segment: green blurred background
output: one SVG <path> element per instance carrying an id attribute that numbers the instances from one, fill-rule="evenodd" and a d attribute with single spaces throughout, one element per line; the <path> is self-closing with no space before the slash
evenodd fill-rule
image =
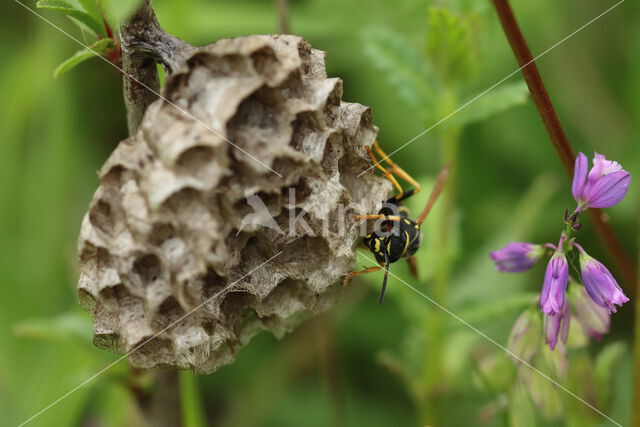
<path id="1" fill-rule="evenodd" d="M 90 318 L 77 308 L 75 285 L 77 277 L 75 245 L 82 216 L 98 183 L 96 171 L 127 132 L 119 73 L 97 58 L 54 80 L 53 69 L 80 46 L 12 0 L 1 5 L 0 130 L 0 425 L 18 424 L 118 358 L 91 345 Z M 518 425 L 606 425 L 607 420 L 556 389 L 562 408 L 537 410 L 522 391 L 513 365 L 502 350 L 393 278 L 383 307 L 376 304 L 381 275 L 354 282 L 336 309 L 306 323 L 280 342 L 266 333 L 257 336 L 233 364 L 205 377 L 181 373 L 185 425 L 261 426 Z M 532 103 L 527 99 L 519 73 L 494 91 L 398 152 L 394 159 L 428 186 L 444 160 L 456 161 L 455 180 L 437 211 L 427 222 L 427 242 L 420 257 L 421 279 L 410 283 L 503 345 L 513 322 L 540 288 L 544 265 L 520 276 L 496 273 L 487 253 L 515 239 L 543 242 L 558 240 L 564 208 L 573 206 L 568 181 Z M 371 106 L 384 149 L 391 152 L 517 68 L 489 1 L 300 0 L 291 2 L 291 31 L 327 53 L 328 74 L 344 79 L 344 99 Z M 639 8 L 634 2 L 626 2 L 540 59 L 537 63 L 574 148 L 590 155 L 595 150 L 621 162 L 635 177 L 640 170 L 638 143 L 640 104 Z M 570 373 L 559 381 L 623 425 L 629 422 L 631 388 L 632 308 L 628 303 L 613 319 L 611 332 L 601 341 L 570 350 Z M 276 7 L 268 0 L 155 0 L 155 8 L 163 28 L 193 44 L 206 44 L 223 37 L 277 32 Z M 129 426 L 140 421 L 136 406 L 125 384 L 131 376 L 124 360 L 31 422 L 35 425 Z M 613 1 L 512 1 L 534 55 L 540 53 L 606 9 Z M 635 178 L 626 200 L 608 211 L 612 225 L 635 260 L 639 201 Z M 613 267 L 588 222 L 579 236 L 592 255 Z M 71 34 L 82 37 L 73 23 L 55 13 L 38 11 Z M 413 206 L 417 210 L 427 197 L 423 192 Z M 405 269 L 394 265 L 394 272 L 408 279 Z M 605 391 L 603 396 L 593 396 L 595 388 Z"/>

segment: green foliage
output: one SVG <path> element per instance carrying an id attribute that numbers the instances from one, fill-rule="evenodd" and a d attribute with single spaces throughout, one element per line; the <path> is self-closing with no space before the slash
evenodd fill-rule
<path id="1" fill-rule="evenodd" d="M 488 302 L 479 306 L 463 310 L 459 313 L 460 317 L 471 323 L 485 322 L 497 316 L 502 316 L 506 314 L 510 314 L 531 305 L 532 301 L 535 301 L 538 294 L 531 292 L 521 292 L 514 295 L 508 295 L 504 298 L 497 300 Z"/>
<path id="2" fill-rule="evenodd" d="M 364 52 L 374 66 L 380 70 L 383 76 L 397 92 L 398 97 L 414 109 L 414 115 L 424 123 L 441 125 L 442 129 L 459 130 L 470 124 L 486 120 L 515 106 L 523 104 L 527 100 L 528 88 L 523 81 L 501 84 L 484 93 L 468 95 L 468 100 L 463 103 L 458 102 L 461 90 L 475 74 L 479 61 L 477 47 L 472 41 L 473 24 L 477 20 L 477 16 L 458 17 L 446 8 L 430 8 L 428 12 L 428 22 L 424 54 L 417 49 L 410 39 L 398 32 L 373 28 L 364 31 L 361 36 L 366 42 Z"/>
<path id="3" fill-rule="evenodd" d="M 477 70 L 477 59 L 471 36 L 472 24 L 472 17 L 462 18 L 452 13 L 449 9 L 435 7 L 428 10 L 428 27 L 426 44 L 425 48 L 427 57 L 439 79 L 447 84 L 455 84 L 465 81 L 475 74 Z"/>
<path id="4" fill-rule="evenodd" d="M 598 402 L 602 405 L 607 405 L 611 398 L 612 382 L 617 369 L 623 357 L 628 351 L 628 346 L 622 342 L 614 342 L 604 347 L 595 358 L 594 375 L 594 389 L 598 397 Z"/>
<path id="5" fill-rule="evenodd" d="M 546 374 L 546 377 L 525 366 L 521 367 L 519 371 L 519 380 L 524 382 L 527 388 L 530 397 L 544 418 L 549 419 L 555 419 L 561 416 L 563 409 L 564 392 L 552 383 L 547 377 L 554 379 L 559 383 L 565 382 L 566 374 L 566 362 L 562 353 L 558 347 L 558 351 L 551 351 L 546 345 L 542 350 L 542 355 L 537 358 L 535 365 L 538 370 Z"/>
<path id="6" fill-rule="evenodd" d="M 88 47 L 80 50 L 59 65 L 54 72 L 54 77 L 56 78 L 74 68 L 78 65 L 87 60 L 96 56 L 102 55 L 108 52 L 109 50 L 114 48 L 114 40 L 110 38 L 105 38 L 97 41 Z"/>
<path id="7" fill-rule="evenodd" d="M 6 7 L 1 45 L 6 61 L 0 72 L 0 105 L 5 106 L 0 134 L 0 279 L 0 355 L 0 414 L 5 425 L 17 425 L 117 359 L 90 344 L 90 324 L 83 327 L 74 290 L 77 231 L 97 183 L 96 171 L 127 132 L 121 97 L 121 77 L 105 64 L 74 73 L 74 79 L 50 80 L 51 70 L 77 45 L 21 8 Z M 544 420 L 510 359 L 504 352 L 391 277 L 384 306 L 376 304 L 381 278 L 378 273 L 352 283 L 336 308 L 279 341 L 266 334 L 257 335 L 233 365 L 181 386 L 188 397 L 185 418 L 221 426 L 276 426 L 319 425 L 416 426 L 431 413 L 436 426 L 479 425 L 604 425 L 605 419 L 560 389 L 552 389 L 564 407 L 559 421 Z M 425 242 L 420 254 L 420 280 L 414 280 L 400 262 L 391 271 L 504 346 L 517 315 L 520 296 L 539 292 L 544 265 L 526 274 L 498 274 L 486 254 L 511 240 L 550 241 L 557 238 L 557 226 L 570 196 L 568 183 L 533 108 L 508 108 L 527 103 L 523 84 L 514 77 L 514 83 L 504 82 L 439 125 L 432 138 L 419 139 L 394 155 L 399 164 L 424 184 L 424 192 L 408 201 L 413 213 L 421 211 L 440 164 L 446 134 L 456 133 L 459 144 L 455 191 L 450 194 L 451 212 L 440 202 L 424 226 Z M 458 0 L 437 3 L 469 27 L 470 44 L 477 66 L 454 82 L 437 73 L 427 54 L 429 1 L 411 0 L 405 2 L 310 0 L 291 3 L 293 30 L 327 53 L 328 74 L 345 79 L 345 100 L 371 105 L 383 146 L 389 153 L 514 70 L 516 65 L 488 1 Z M 541 61 L 543 76 L 575 148 L 585 152 L 606 149 L 634 174 L 640 173 L 639 126 L 632 118 L 640 114 L 637 71 L 638 59 L 631 42 L 621 46 L 618 31 L 601 31 L 596 24 L 580 33 L 581 43 L 563 43 Z M 570 376 L 556 380 L 622 424 L 627 426 L 633 365 L 630 358 L 631 314 L 626 304 L 601 344 L 588 343 L 568 350 Z M 197 45 L 221 38 L 277 31 L 272 1 L 157 0 L 153 2 L 163 28 Z M 121 383 L 131 375 L 124 360 L 32 421 L 29 426 L 70 425 L 126 426 L 143 424 L 129 391 Z M 562 5 L 546 0 L 524 4 L 516 13 L 536 52 L 575 30 L 574 11 L 583 5 L 575 0 Z M 636 229 L 640 192 L 629 191 L 628 199 L 609 213 L 615 230 Z M 628 13 L 608 14 L 609 26 L 624 29 L 629 41 L 640 41 L 639 4 L 626 4 Z M 610 265 L 587 219 L 579 236 L 600 260 Z M 68 1 L 100 22 L 90 0 Z M 625 248 L 637 246 L 636 235 L 620 232 Z M 505 93 L 480 108 L 485 99 L 504 89 Z M 362 17 L 368 30 L 354 24 L 354 16 Z M 445 233 L 450 240 L 444 249 L 439 242 Z M 502 390 L 505 375 L 513 387 Z M 78 324 L 61 319 L 78 315 Z M 551 366 L 538 367 L 551 375 Z"/>
<path id="8" fill-rule="evenodd" d="M 82 9 L 92 16 L 96 21 L 102 22 L 103 18 L 102 14 L 96 0 L 76 0 Z"/>
<path id="9" fill-rule="evenodd" d="M 524 104 L 528 98 L 529 93 L 525 81 L 518 81 L 511 83 L 504 83 L 488 92 L 477 98 L 471 98 L 466 105 L 448 120 L 443 122 L 443 126 L 449 128 L 460 128 L 468 125 L 486 120 L 513 107 Z"/>
<path id="10" fill-rule="evenodd" d="M 87 348 L 91 348 L 92 344 L 92 327 L 90 317 L 85 313 L 74 311 L 56 316 L 50 319 L 32 319 L 23 321 L 16 324 L 13 328 L 14 333 L 18 336 L 33 339 L 38 339 L 51 340 L 76 345 Z"/>
<path id="11" fill-rule="evenodd" d="M 66 15 L 83 29 L 87 29 L 92 32 L 98 39 L 88 46 L 78 51 L 73 55 L 61 63 L 54 71 L 54 79 L 74 68 L 81 63 L 95 56 L 106 54 L 108 51 L 115 48 L 115 40 L 107 36 L 107 24 L 103 17 L 99 7 L 95 0 L 79 0 L 73 3 L 62 0 L 38 0 L 37 7 L 42 9 L 60 12 Z"/>
<path id="12" fill-rule="evenodd" d="M 423 400 L 431 385 L 426 378 L 431 378 L 436 347 L 442 352 L 442 365 L 437 365 L 439 381 L 454 382 L 467 389 L 470 370 L 468 355 L 479 347 L 488 347 L 503 352 L 471 329 L 470 325 L 483 331 L 492 320 L 502 318 L 509 319 L 508 328 L 515 319 L 515 315 L 525 307 L 532 304 L 536 294 L 524 292 L 522 288 L 524 275 L 513 275 L 510 287 L 486 288 L 478 284 L 494 281 L 497 274 L 494 267 L 488 261 L 488 251 L 496 246 L 500 240 L 515 240 L 535 222 L 555 189 L 544 175 L 533 183 L 516 208 L 500 236 L 496 236 L 496 241 L 465 257 L 466 273 L 455 276 L 449 284 L 451 297 L 448 304 L 435 294 L 434 283 L 444 255 L 438 247 L 438 232 L 444 219 L 442 201 L 438 203 L 425 223 L 423 248 L 416 254 L 420 268 L 420 281 L 416 284 L 405 269 L 397 263 L 392 266 L 392 272 L 408 283 L 412 283 L 426 294 L 428 298 L 421 297 L 400 283 L 391 288 L 398 280 L 390 279 L 389 299 L 396 299 L 408 320 L 404 337 L 396 350 L 386 349 L 377 357 L 381 364 L 400 377 L 406 386 L 408 394 L 414 398 L 416 405 L 424 405 Z M 433 185 L 431 180 L 421 180 L 422 192 L 406 202 L 411 212 L 420 212 Z M 514 374 L 500 366 L 490 376 L 492 380 L 498 380 L 497 372 L 506 375 L 497 384 L 509 384 L 509 375 Z M 536 386 L 540 397 L 545 395 L 545 379 L 531 378 L 530 382 Z M 380 285 L 380 275 L 372 274 L 363 277 L 377 290 Z M 433 327 L 435 322 L 440 322 L 447 335 L 441 336 Z M 550 416 L 557 416 L 559 407 L 548 404 Z M 447 235 L 456 236 L 458 226 L 454 223 Z M 553 354 L 547 356 L 554 366 L 559 366 Z M 455 257 L 456 247 L 454 243 L 451 255 Z"/>
<path id="13" fill-rule="evenodd" d="M 538 425 L 536 421 L 536 410 L 530 398 L 527 390 L 524 385 L 516 385 L 509 396 L 509 426 L 514 427 L 534 427 Z"/>
<path id="14" fill-rule="evenodd" d="M 120 23 L 121 23 L 130 17 L 141 3 L 143 0 L 97 0 L 104 11 L 107 19 L 112 26 L 112 28 L 118 28 Z M 84 0 L 89 1 L 91 0 Z"/>
<path id="15" fill-rule="evenodd" d="M 76 20 L 84 25 L 97 35 L 103 37 L 107 36 L 105 28 L 99 17 L 85 10 L 80 9 L 68 1 L 62 0 L 39 0 L 36 5 L 38 8 L 53 11 L 60 12 Z M 92 8 L 91 12 L 96 13 Z"/>
<path id="16" fill-rule="evenodd" d="M 429 72 L 423 58 L 418 50 L 411 48 L 411 43 L 400 34 L 389 30 L 370 29 L 363 32 L 361 38 L 366 41 L 364 49 L 365 54 L 370 58 L 374 66 L 380 69 L 390 84 L 394 86 L 398 92 L 400 97 L 411 106 L 422 109 L 434 103 L 436 94 L 432 83 L 429 79 Z"/>

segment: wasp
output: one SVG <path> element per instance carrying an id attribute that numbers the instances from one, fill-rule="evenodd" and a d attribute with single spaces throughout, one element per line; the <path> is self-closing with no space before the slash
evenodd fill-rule
<path id="1" fill-rule="evenodd" d="M 406 199 L 420 192 L 421 187 L 414 179 L 392 160 L 380 147 L 378 141 L 374 141 L 373 147 L 377 154 L 381 156 L 381 160 L 377 160 L 371 148 L 367 147 L 367 151 L 373 163 L 393 185 L 398 190 L 398 194 L 388 198 L 377 214 L 356 215 L 356 220 L 379 220 L 381 226 L 363 238 L 363 243 L 374 255 L 379 265 L 350 273 L 344 280 L 345 285 L 355 276 L 385 269 L 379 300 L 379 304 L 383 302 L 388 279 L 389 268 L 391 264 L 403 259 L 408 261 L 410 270 L 415 278 L 417 274 L 417 265 L 413 256 L 420 247 L 422 240 L 421 226 L 430 212 L 443 189 L 447 179 L 450 167 L 444 166 L 439 174 L 425 207 L 417 219 L 411 219 L 407 208 L 401 203 Z M 403 190 L 396 177 L 397 177 L 413 186 L 407 192 Z M 384 161 L 387 167 L 383 166 Z"/>

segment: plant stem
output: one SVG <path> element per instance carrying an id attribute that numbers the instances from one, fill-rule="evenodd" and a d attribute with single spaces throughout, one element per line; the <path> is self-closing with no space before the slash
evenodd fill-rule
<path id="1" fill-rule="evenodd" d="M 130 137 L 137 132 L 147 107 L 157 99 L 160 89 L 156 64 L 161 63 L 169 73 L 177 68 L 180 62 L 193 47 L 175 37 L 164 32 L 159 25 L 151 5 L 151 0 L 145 0 L 133 16 L 121 25 L 120 37 L 122 46 L 123 84 L 124 100 L 127 113 L 128 128 Z M 154 387 L 148 400 L 138 401 L 150 425 L 162 427 L 175 427 L 181 424 L 179 373 L 176 369 L 154 370 Z"/>
<path id="2" fill-rule="evenodd" d="M 543 82 L 526 41 L 523 36 L 510 6 L 508 0 L 492 0 L 494 6 L 504 31 L 523 74 L 534 102 L 553 145 L 568 175 L 572 177 L 575 158 L 575 153 L 566 135 Z M 599 209 L 589 209 L 590 216 L 600 240 L 605 247 L 611 260 L 619 271 L 623 279 L 623 286 L 633 297 L 637 283 L 637 275 L 631 259 Z"/>
<path id="3" fill-rule="evenodd" d="M 289 15 L 289 7 L 288 0 L 275 0 L 278 17 L 278 30 L 280 34 L 290 34 Z"/>
<path id="4" fill-rule="evenodd" d="M 345 407 L 344 403 L 345 399 L 344 394 L 340 380 L 340 372 L 334 334 L 335 327 L 333 323 L 333 317 L 328 315 L 323 315 L 317 321 L 317 339 L 319 360 L 320 368 L 322 372 L 328 393 L 331 416 L 333 426 L 338 427 L 348 426 L 347 421 Z"/>
<path id="5" fill-rule="evenodd" d="M 458 161 L 460 132 L 458 128 L 443 130 L 439 135 L 441 140 L 442 164 L 451 165 L 446 187 L 443 191 L 437 225 L 432 224 L 435 234 L 434 248 L 440 256 L 434 274 L 432 294 L 434 299 L 440 304 L 447 305 L 452 266 L 454 259 L 452 251 L 452 220 L 455 212 L 457 163 Z M 421 423 L 425 425 L 438 425 L 447 415 L 442 413 L 440 402 L 442 393 L 444 356 L 446 321 L 446 315 L 440 310 L 435 310 L 425 313 L 424 322 L 427 349 L 425 351 L 428 356 L 424 367 L 423 382 L 425 393 L 421 407 Z M 459 103 L 457 95 L 454 90 L 449 88 L 442 91 L 442 107 L 441 115 L 454 110 Z"/>
<path id="6" fill-rule="evenodd" d="M 179 378 L 179 370 L 172 368 L 158 369 L 153 372 L 154 376 L 154 382 L 147 407 L 144 413 L 149 425 L 155 427 L 177 427 L 181 426 L 181 412 Z"/>
<path id="7" fill-rule="evenodd" d="M 151 0 L 145 0 L 135 14 L 128 20 L 121 25 L 120 34 L 122 50 L 122 64 L 124 72 L 123 81 L 124 97 L 127 114 L 129 134 L 133 135 L 137 130 L 148 106 L 157 99 L 160 89 L 157 70 L 157 63 L 162 64 L 168 74 L 176 70 L 187 55 L 194 47 L 174 36 L 163 31 L 157 20 L 151 4 Z"/>

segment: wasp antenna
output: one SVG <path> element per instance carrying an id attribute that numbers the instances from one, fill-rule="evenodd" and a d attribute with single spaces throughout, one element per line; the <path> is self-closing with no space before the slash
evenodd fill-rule
<path id="1" fill-rule="evenodd" d="M 383 281 L 379 298 L 379 304 L 382 304 L 383 302 L 386 288 L 388 279 L 389 267 L 390 263 L 389 265 L 388 259 L 385 259 L 385 271 L 383 279 Z"/>
<path id="2" fill-rule="evenodd" d="M 441 170 L 439 174 L 435 185 L 430 195 L 427 203 L 424 209 L 416 221 L 418 224 L 422 224 L 433 207 L 433 206 L 441 193 L 447 180 L 451 167 L 450 165 L 445 165 Z"/>

